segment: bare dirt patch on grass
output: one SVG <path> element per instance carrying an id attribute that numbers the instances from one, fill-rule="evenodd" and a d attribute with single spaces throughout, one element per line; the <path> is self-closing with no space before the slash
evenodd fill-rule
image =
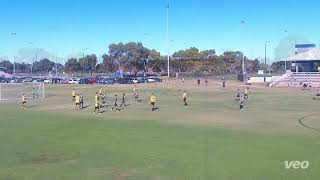
<path id="1" fill-rule="evenodd" d="M 50 156 L 46 154 L 41 154 L 41 155 L 37 157 L 32 160 L 33 162 L 33 163 L 37 164 L 46 163 L 55 163 L 63 161 L 63 159 L 59 157 Z"/>
<path id="2" fill-rule="evenodd" d="M 130 171 L 126 172 L 116 172 L 113 174 L 114 180 L 125 180 L 129 178 L 130 177 L 135 176 L 138 174 L 135 172 Z"/>

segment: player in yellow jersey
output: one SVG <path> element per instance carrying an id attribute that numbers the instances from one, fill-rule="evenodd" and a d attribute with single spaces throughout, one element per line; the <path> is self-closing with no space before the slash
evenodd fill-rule
<path id="1" fill-rule="evenodd" d="M 140 102 L 139 98 L 138 89 L 137 91 L 135 84 L 133 89 L 134 97 L 134 98 L 136 102 Z"/>
<path id="2" fill-rule="evenodd" d="M 23 94 L 22 93 L 21 100 L 21 108 L 26 108 L 26 105 L 25 107 L 27 97 Z"/>
<path id="3" fill-rule="evenodd" d="M 80 98 L 79 94 L 76 94 L 75 99 L 75 101 L 76 109 L 80 109 Z"/>
<path id="4" fill-rule="evenodd" d="M 94 113 L 94 114 L 98 114 L 96 113 L 100 114 L 100 95 L 99 97 L 98 92 L 96 92 L 94 99 L 95 100 Z"/>
<path id="5" fill-rule="evenodd" d="M 75 101 L 76 93 L 75 89 L 73 89 L 71 93 L 72 97 L 72 100 Z"/>
<path id="6" fill-rule="evenodd" d="M 100 86 L 99 93 L 101 97 L 104 93 L 103 92 L 103 88 L 101 87 Z"/>
<path id="7" fill-rule="evenodd" d="M 155 95 L 154 94 L 153 92 L 149 99 L 150 102 L 152 106 L 152 111 L 156 110 L 158 108 L 155 108 L 155 104 L 157 100 Z"/>

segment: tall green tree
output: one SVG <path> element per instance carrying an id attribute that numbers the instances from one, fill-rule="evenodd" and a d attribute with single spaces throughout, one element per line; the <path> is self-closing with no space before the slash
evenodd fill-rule
<path id="1" fill-rule="evenodd" d="M 34 62 L 33 67 L 33 71 L 37 73 L 47 73 L 51 71 L 52 71 L 53 68 L 55 63 L 46 58 L 45 58 L 43 59 L 42 59 L 39 61 Z"/>
<path id="2" fill-rule="evenodd" d="M 139 71 L 144 70 L 145 64 L 148 58 L 149 54 L 149 50 L 142 45 L 142 43 L 141 43 L 130 42 L 125 44 L 121 43 L 117 44 L 113 44 L 109 45 L 109 54 L 111 57 L 119 67 L 124 69 L 126 71 Z"/>
<path id="3" fill-rule="evenodd" d="M 90 71 L 91 77 L 93 72 L 96 68 L 97 62 L 97 58 L 95 54 L 93 54 L 89 56 L 88 59 L 88 66 Z"/>
<path id="4" fill-rule="evenodd" d="M 106 54 L 102 55 L 102 57 L 103 61 L 100 66 L 100 70 L 98 71 L 105 73 L 113 73 L 117 70 L 118 66 L 115 61 L 114 58 L 113 58 L 109 55 L 107 54 Z"/>
<path id="5" fill-rule="evenodd" d="M 0 65 L 1 69 L 0 70 L 8 73 L 12 73 L 13 71 L 13 65 L 10 61 L 6 60 L 2 60 L 4 61 L 0 61 Z"/>
<path id="6" fill-rule="evenodd" d="M 69 73 L 75 73 L 80 71 L 81 70 L 80 65 L 80 64 L 76 58 L 70 58 L 65 64 L 65 71 Z"/>

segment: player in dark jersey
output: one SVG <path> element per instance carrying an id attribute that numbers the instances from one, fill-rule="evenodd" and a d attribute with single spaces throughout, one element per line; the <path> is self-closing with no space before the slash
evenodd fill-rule
<path id="1" fill-rule="evenodd" d="M 314 96 L 313 100 L 319 99 L 320 101 L 320 90 L 318 89 L 317 89 L 315 97 Z"/>
<path id="2" fill-rule="evenodd" d="M 125 100 L 126 102 L 126 97 L 125 93 L 123 93 L 122 100 L 121 104 L 120 105 L 121 108 L 123 104 L 125 107 L 127 106 Z"/>
<path id="3" fill-rule="evenodd" d="M 245 95 L 243 94 L 240 95 L 240 101 L 239 99 L 240 105 L 240 109 L 241 111 L 244 107 L 245 99 Z"/>
<path id="4" fill-rule="evenodd" d="M 115 109 L 119 112 L 118 105 L 118 99 L 117 95 L 115 95 L 114 100 L 114 104 L 111 110 L 112 112 L 114 108 Z"/>
<path id="5" fill-rule="evenodd" d="M 80 109 L 83 109 L 84 107 L 84 98 L 82 94 L 80 96 Z"/>
<path id="6" fill-rule="evenodd" d="M 224 76 L 222 79 L 222 87 L 225 88 L 226 88 L 226 82 Z"/>
<path id="7" fill-rule="evenodd" d="M 240 89 L 238 89 L 236 93 L 236 98 L 235 99 L 236 101 L 240 101 L 240 95 L 241 97 Z"/>

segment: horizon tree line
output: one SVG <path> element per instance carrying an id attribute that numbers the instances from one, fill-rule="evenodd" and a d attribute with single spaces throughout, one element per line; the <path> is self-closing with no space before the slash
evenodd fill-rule
<path id="1" fill-rule="evenodd" d="M 138 42 L 120 43 L 116 44 L 114 43 L 109 45 L 109 52 L 102 54 L 102 62 L 98 63 L 96 54 L 86 55 L 83 57 L 78 58 L 74 57 L 68 59 L 64 65 L 50 60 L 51 59 L 46 58 L 36 61 L 32 64 L 24 62 L 15 64 L 16 73 L 23 73 L 44 74 L 54 71 L 58 71 L 61 75 L 62 72 L 73 74 L 88 74 L 93 75 L 93 73 L 106 74 L 114 73 L 116 71 L 120 69 L 124 72 L 135 74 L 140 72 L 149 73 L 163 74 L 167 72 L 167 56 L 163 56 L 157 50 L 144 47 L 142 43 Z M 222 55 L 217 55 L 215 49 L 210 49 L 202 51 L 195 47 L 190 47 L 190 48 L 174 52 L 170 57 L 170 74 L 180 73 L 181 74 L 201 74 L 205 73 L 212 74 L 236 74 L 242 71 L 242 59 L 244 58 L 246 71 L 250 73 L 254 73 L 261 69 L 271 68 L 271 72 L 283 72 L 284 63 L 280 62 L 275 62 L 270 66 L 260 63 L 260 59 L 249 59 L 241 51 L 225 51 Z M 0 63 L 0 70 L 10 73 L 13 73 L 13 64 L 7 60 L 2 60 Z"/>

